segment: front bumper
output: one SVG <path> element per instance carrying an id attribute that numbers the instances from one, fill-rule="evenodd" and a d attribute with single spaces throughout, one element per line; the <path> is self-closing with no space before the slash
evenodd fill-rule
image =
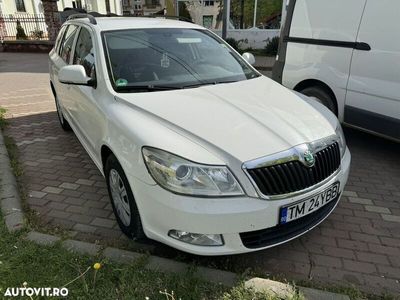
<path id="1" fill-rule="evenodd" d="M 333 207 L 316 222 L 311 222 L 309 227 L 304 228 L 296 235 L 265 247 L 255 248 L 248 248 L 243 245 L 240 233 L 261 230 L 277 226 L 280 207 L 305 199 L 323 190 L 336 181 L 340 181 L 340 192 L 342 193 L 348 178 L 351 158 L 348 148 L 341 162 L 341 169 L 336 175 L 323 185 L 308 192 L 294 197 L 276 200 L 267 200 L 245 196 L 233 198 L 200 198 L 177 195 L 163 189 L 157 185 L 149 185 L 133 176 L 128 176 L 139 210 L 144 230 L 148 238 L 156 240 L 183 251 L 201 255 L 222 255 L 243 253 L 265 249 L 286 242 L 299 236 L 312 229 L 325 219 L 333 209 Z M 207 234 L 223 234 L 224 246 L 199 246 L 186 243 L 169 237 L 168 232 L 172 229 Z"/>

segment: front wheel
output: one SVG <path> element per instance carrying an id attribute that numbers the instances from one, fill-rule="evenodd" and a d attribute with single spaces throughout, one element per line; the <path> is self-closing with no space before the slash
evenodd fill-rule
<path id="1" fill-rule="evenodd" d="M 135 240 L 145 239 L 145 237 L 138 209 L 130 186 L 126 176 L 120 164 L 114 155 L 112 153 L 106 161 L 105 170 L 105 175 L 107 182 L 108 191 L 115 217 L 120 228 L 127 236 Z"/>

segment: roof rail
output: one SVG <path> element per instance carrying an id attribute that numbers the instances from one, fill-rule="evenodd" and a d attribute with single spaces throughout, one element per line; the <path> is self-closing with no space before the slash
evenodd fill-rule
<path id="1" fill-rule="evenodd" d="M 149 16 L 143 16 L 146 17 L 162 18 L 169 19 L 183 21 L 191 23 L 194 23 L 191 19 L 181 16 L 168 15 L 158 14 L 155 13 Z"/>
<path id="2" fill-rule="evenodd" d="M 75 14 L 71 15 L 66 19 L 69 20 L 70 20 L 82 18 L 88 18 L 91 24 L 96 25 L 97 23 L 97 22 L 94 16 L 90 15 L 91 14 L 87 14 L 81 13 L 83 14 Z"/>

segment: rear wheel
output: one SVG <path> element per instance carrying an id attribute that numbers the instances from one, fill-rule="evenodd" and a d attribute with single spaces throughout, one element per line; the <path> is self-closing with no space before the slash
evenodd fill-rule
<path id="1" fill-rule="evenodd" d="M 71 131 L 71 128 L 67 120 L 64 118 L 61 106 L 60 105 L 58 97 L 55 95 L 54 94 L 58 118 L 61 126 L 64 131 Z"/>
<path id="2" fill-rule="evenodd" d="M 114 213 L 118 224 L 122 231 L 129 237 L 136 240 L 144 239 L 145 237 L 138 209 L 130 186 L 126 176 L 120 164 L 114 155 L 112 153 L 107 159 L 105 166 L 105 177 L 106 177 L 109 195 Z"/>
<path id="3" fill-rule="evenodd" d="M 337 114 L 337 109 L 335 104 L 335 100 L 329 91 L 325 88 L 317 86 L 310 86 L 312 87 L 307 87 L 303 89 L 299 92 L 314 99 L 322 104 L 332 111 L 336 116 Z"/>

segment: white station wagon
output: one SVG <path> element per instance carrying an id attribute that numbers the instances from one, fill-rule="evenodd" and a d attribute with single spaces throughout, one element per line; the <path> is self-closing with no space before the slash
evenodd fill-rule
<path id="1" fill-rule="evenodd" d="M 195 24 L 162 18 L 94 18 L 88 15 L 75 15 L 63 25 L 54 48 L 50 53 L 50 78 L 61 126 L 66 130 L 71 128 L 106 179 L 113 209 L 122 232 L 135 239 L 150 238 L 187 252 L 203 255 L 216 255 L 240 253 L 268 248 L 296 238 L 321 223 L 335 208 L 347 181 L 351 157 L 338 120 L 329 110 L 317 102 L 287 89 L 262 75 L 251 66 L 254 57 L 247 53 L 241 56 L 215 34 Z"/>

